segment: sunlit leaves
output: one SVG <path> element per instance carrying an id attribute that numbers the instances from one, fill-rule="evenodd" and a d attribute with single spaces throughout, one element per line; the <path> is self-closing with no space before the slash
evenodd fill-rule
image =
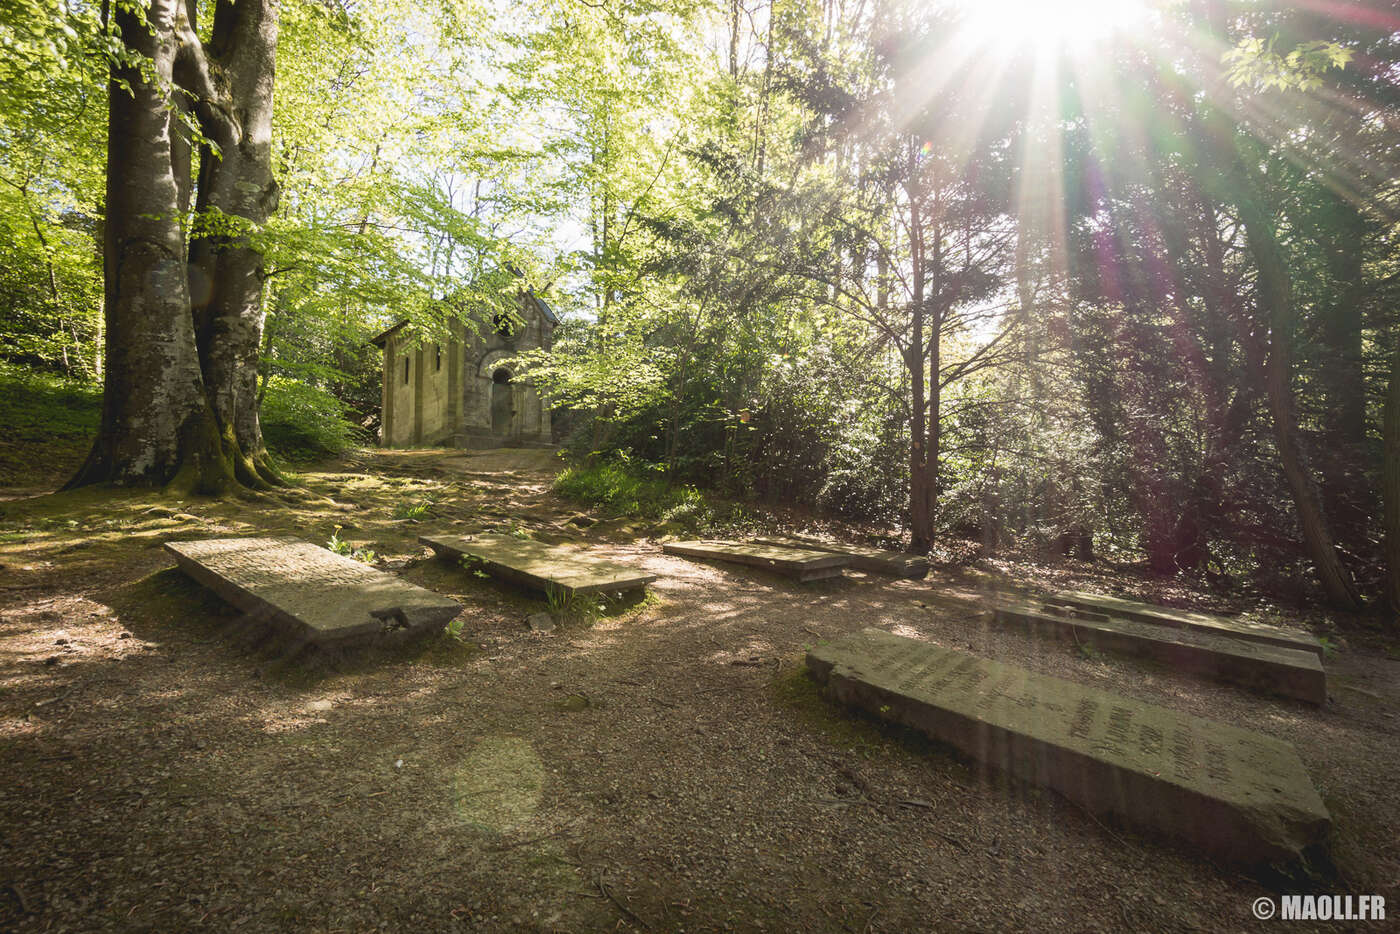
<path id="1" fill-rule="evenodd" d="M 106 51 L 121 45 L 101 31 L 97 5 L 60 3 L 47 0 L 6 0 L 0 9 L 0 155 L 0 303 L 7 323 L 0 338 L 0 354 L 35 364 L 57 366 L 74 373 L 91 373 L 96 355 L 95 336 L 101 281 L 94 238 L 102 193 L 103 137 L 106 121 Z"/>
<path id="2" fill-rule="evenodd" d="M 1323 77 L 1328 70 L 1344 68 L 1354 57 L 1356 51 L 1334 41 L 1316 40 L 1299 43 L 1285 53 L 1276 50 L 1276 38 L 1245 37 L 1221 57 L 1233 86 L 1260 89 L 1314 91 L 1322 86 Z"/>

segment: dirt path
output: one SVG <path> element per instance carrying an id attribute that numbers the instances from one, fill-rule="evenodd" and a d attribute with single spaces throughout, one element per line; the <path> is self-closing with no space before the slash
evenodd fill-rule
<path id="1" fill-rule="evenodd" d="M 799 670 L 805 645 L 872 624 L 1282 737 L 1295 743 L 1335 818 L 1339 892 L 1395 895 L 1400 875 L 1400 660 L 1355 646 L 1327 663 L 1335 700 L 1320 712 L 1121 659 L 1088 658 L 984 622 L 975 579 L 939 574 L 915 583 L 851 573 L 845 580 L 800 586 L 766 574 L 664 556 L 656 543 L 619 539 L 606 523 L 583 532 L 564 521 L 577 511 L 547 493 L 552 462 L 543 452 L 373 452 L 305 478 L 305 493 L 246 501 L 169 503 L 149 494 L 9 502 L 0 507 L 0 814 L 0 929 L 181 931 L 586 930 L 1226 930 L 1251 928 L 1250 904 L 1266 887 L 1177 847 L 1103 825 L 1054 795 L 980 775 L 974 763 L 829 708 Z M 444 636 L 408 650 L 292 666 L 240 635 L 237 615 L 174 572 L 158 546 L 167 538 L 277 530 L 324 542 L 336 528 L 411 580 L 456 597 L 465 605 L 463 642 Z M 418 533 L 520 527 L 546 540 L 577 540 L 660 574 L 654 598 L 614 616 L 537 635 L 523 621 L 543 603 L 427 558 Z"/>

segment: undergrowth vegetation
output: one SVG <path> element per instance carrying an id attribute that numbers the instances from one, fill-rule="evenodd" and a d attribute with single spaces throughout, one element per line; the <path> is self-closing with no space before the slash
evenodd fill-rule
<path id="1" fill-rule="evenodd" d="M 323 456 L 342 453 L 359 444 L 368 443 L 368 439 L 348 418 L 346 405 L 328 392 L 295 380 L 275 376 L 270 379 L 261 410 L 261 422 L 267 444 L 277 455 L 292 461 L 307 461 Z"/>
<path id="2" fill-rule="evenodd" d="M 96 432 L 101 409 L 101 387 L 95 384 L 19 367 L 0 361 L 0 429 L 7 443 L 0 446 L 0 485 L 22 485 L 42 477 L 36 476 L 39 471 L 61 473 L 75 469 L 86 454 Z"/>
<path id="3" fill-rule="evenodd" d="M 90 448 L 100 422 L 102 385 L 0 362 L 0 434 L 8 443 L 0 446 L 0 486 L 16 486 L 60 480 L 77 469 Z M 369 441 L 346 416 L 346 406 L 326 391 L 289 379 L 272 377 L 261 412 L 265 437 L 270 449 L 279 458 L 299 463 L 339 453 Z"/>
<path id="4" fill-rule="evenodd" d="M 667 534 L 744 534 L 758 530 L 763 521 L 759 513 L 745 503 L 722 498 L 711 492 L 705 493 L 693 486 L 668 482 L 659 466 L 642 464 L 626 457 L 616 460 L 577 463 L 567 468 L 556 477 L 553 487 L 555 493 L 607 518 L 635 520 L 652 524 Z"/>
<path id="5" fill-rule="evenodd" d="M 554 483 L 554 491 L 564 497 L 597 510 L 609 518 L 623 517 L 671 522 L 683 525 L 697 525 L 710 518 L 711 510 L 704 496 L 694 486 L 676 485 L 659 476 L 647 476 L 631 464 L 607 461 L 571 466 L 558 475 Z"/>

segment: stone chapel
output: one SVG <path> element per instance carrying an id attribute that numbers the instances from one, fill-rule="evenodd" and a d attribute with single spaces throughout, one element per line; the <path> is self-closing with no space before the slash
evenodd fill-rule
<path id="1" fill-rule="evenodd" d="M 447 343 L 419 337 L 405 320 L 374 337 L 371 342 L 383 350 L 383 370 L 380 444 L 385 447 L 451 446 L 469 448 L 545 445 L 552 443 L 551 411 L 535 387 L 516 381 L 506 360 L 527 349 L 551 349 L 557 316 L 544 299 L 527 289 L 519 292 L 516 315 L 497 314 L 471 328 L 458 319 L 449 322 Z"/>

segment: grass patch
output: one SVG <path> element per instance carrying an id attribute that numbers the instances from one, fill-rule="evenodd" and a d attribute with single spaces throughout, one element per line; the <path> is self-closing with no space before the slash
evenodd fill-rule
<path id="1" fill-rule="evenodd" d="M 657 609 L 663 604 L 661 597 L 649 589 L 638 588 L 616 596 L 604 604 L 602 616 L 607 619 L 625 621 L 630 621 L 639 617 L 649 611 Z"/>
<path id="2" fill-rule="evenodd" d="M 560 623 L 575 623 L 590 625 L 604 619 L 623 622 L 629 621 L 660 605 L 660 598 L 644 588 L 637 588 L 624 592 L 593 593 L 589 594 L 566 593 L 561 588 L 549 587 L 544 594 L 549 613 Z"/>
<path id="3" fill-rule="evenodd" d="M 1080 642 L 1076 640 L 1076 648 L 1081 657 L 1086 661 L 1095 662 L 1103 661 L 1103 654 L 1095 645 L 1090 642 Z"/>
<path id="4" fill-rule="evenodd" d="M 0 408 L 0 435 L 10 443 L 0 446 L 0 486 L 22 486 L 46 482 L 75 472 L 87 454 L 99 427 L 103 386 L 0 362 L 0 397 L 6 401 Z M 366 441 L 363 432 L 345 417 L 346 406 L 328 393 L 289 379 L 274 377 L 269 385 L 260 416 L 268 447 L 280 458 L 299 463 L 340 454 Z"/>
<path id="5" fill-rule="evenodd" d="M 22 486 L 76 470 L 87 453 L 97 431 L 101 408 L 101 385 L 35 371 L 0 362 L 0 396 L 6 403 L 0 407 L 0 433 L 9 443 L 0 446 L 0 486 Z"/>
<path id="6" fill-rule="evenodd" d="M 581 594 L 552 586 L 546 588 L 545 598 L 551 614 L 557 619 L 573 620 L 591 623 L 603 614 L 604 600 L 599 594 Z"/>
<path id="7" fill-rule="evenodd" d="M 695 487 L 674 485 L 662 478 L 645 476 L 634 470 L 615 462 L 573 465 L 557 476 L 552 489 L 558 494 L 580 504 L 597 510 L 609 518 L 623 517 L 672 523 L 689 528 L 697 528 L 709 522 L 714 514 L 704 496 Z"/>

